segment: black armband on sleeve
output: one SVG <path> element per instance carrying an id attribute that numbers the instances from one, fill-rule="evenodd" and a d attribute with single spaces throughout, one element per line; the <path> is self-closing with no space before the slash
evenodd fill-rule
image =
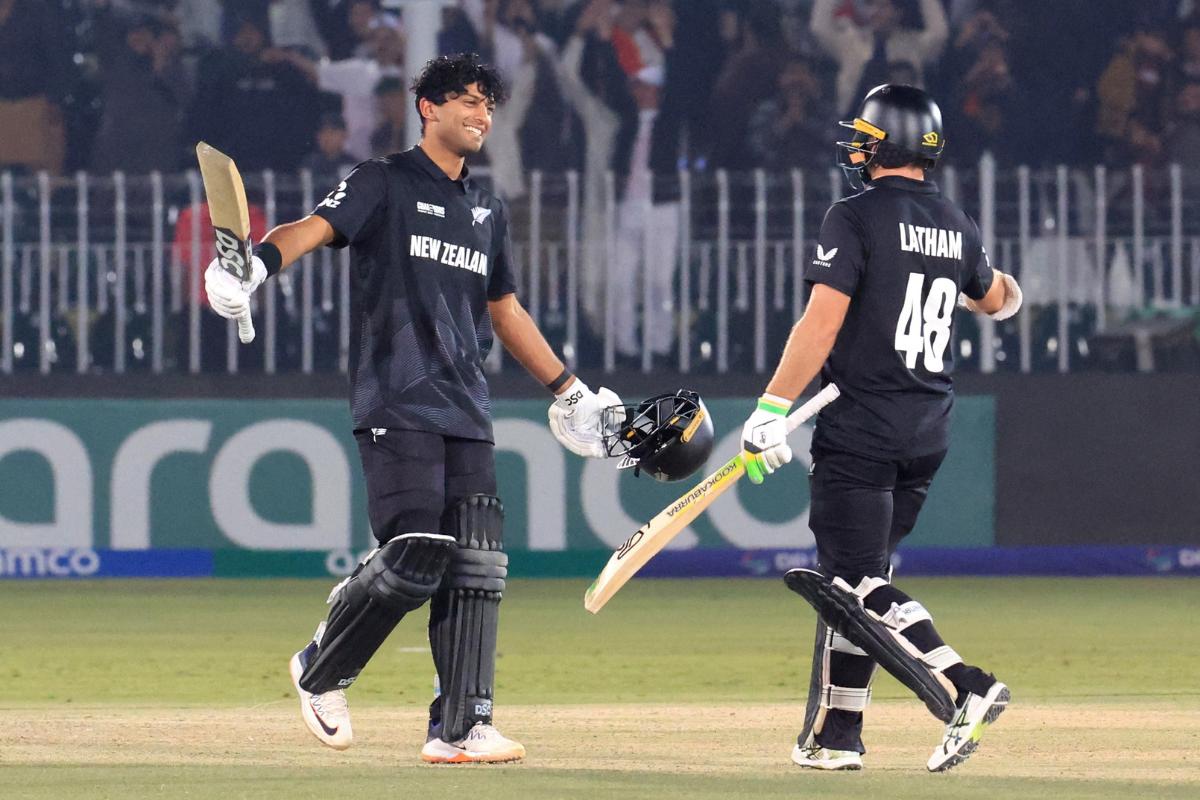
<path id="1" fill-rule="evenodd" d="M 268 278 L 277 274 L 282 269 L 282 255 L 278 247 L 269 242 L 262 242 L 255 248 L 254 253 L 263 263 L 266 269 Z"/>

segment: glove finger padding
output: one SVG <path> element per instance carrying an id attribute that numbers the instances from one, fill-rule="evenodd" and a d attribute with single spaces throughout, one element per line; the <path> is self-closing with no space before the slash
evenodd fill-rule
<path id="1" fill-rule="evenodd" d="M 1014 277 L 1006 273 L 1002 273 L 1002 279 L 1005 283 L 1006 297 L 1002 307 L 991 315 L 994 320 L 1001 321 L 1014 316 L 1020 308 L 1023 302 L 1023 293 Z"/>
<path id="2" fill-rule="evenodd" d="M 620 398 L 613 391 L 603 387 L 594 393 L 580 380 L 569 391 L 559 396 L 549 409 L 548 416 L 550 429 L 561 444 L 573 453 L 584 457 L 603 458 L 609 455 L 604 443 L 603 410 L 609 406 L 622 404 Z"/>
<path id="3" fill-rule="evenodd" d="M 782 444 L 771 448 L 762 453 L 762 458 L 767 467 L 767 473 L 771 474 L 777 469 L 791 461 L 793 456 L 790 446 L 786 444 Z"/>
<path id="4" fill-rule="evenodd" d="M 205 290 L 210 307 L 223 318 L 232 319 L 239 317 L 249 309 L 249 295 L 240 282 L 220 266 L 218 261 L 214 260 L 205 272 Z"/>
<path id="5" fill-rule="evenodd" d="M 594 421 L 601 436 L 612 431 L 603 431 L 603 413 L 606 408 L 623 405 L 621 398 L 612 390 L 605 387 L 601 387 L 596 393 L 598 403 L 597 414 L 598 418 Z"/>
<path id="6" fill-rule="evenodd" d="M 574 425 L 576 414 L 569 414 L 562 408 L 552 405 L 549 410 L 549 426 L 556 439 L 567 449 L 574 453 L 583 457 L 603 458 L 607 455 L 602 439 L 598 436 L 589 436 L 587 432 L 577 430 Z"/>

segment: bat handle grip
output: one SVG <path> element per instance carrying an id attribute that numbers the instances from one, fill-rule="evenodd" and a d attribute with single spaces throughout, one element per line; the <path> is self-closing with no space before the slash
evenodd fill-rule
<path id="1" fill-rule="evenodd" d="M 247 309 L 242 315 L 237 318 L 239 339 L 242 344 L 249 344 L 255 337 L 255 331 L 250 311 Z"/>
<path id="2" fill-rule="evenodd" d="M 789 434 L 809 419 L 816 415 L 820 410 L 838 397 L 841 393 L 836 384 L 829 383 L 813 397 L 789 414 L 785 422 Z"/>

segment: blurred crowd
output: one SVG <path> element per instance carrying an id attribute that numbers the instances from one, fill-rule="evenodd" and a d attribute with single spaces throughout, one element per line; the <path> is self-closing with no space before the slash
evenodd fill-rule
<path id="1" fill-rule="evenodd" d="M 488 152 L 498 189 L 520 197 L 529 169 L 669 173 L 679 169 L 822 167 L 831 163 L 835 126 L 869 87 L 887 81 L 923 85 L 939 99 L 946 117 L 948 159 L 970 164 L 989 151 L 1002 163 L 1156 163 L 1185 160 L 1200 138 L 1200 5 L 1194 0 L 1061 0 L 1041 4 L 1003 0 L 447 0 L 437 49 L 478 52 L 499 67 L 512 89 L 512 100 L 498 111 Z M 7 168 L 144 172 L 190 166 L 193 143 L 201 138 L 233 154 L 244 169 L 337 171 L 359 160 L 405 148 L 416 140 L 404 125 L 411 101 L 404 69 L 407 34 L 402 0 L 0 0 L 0 165 Z"/>

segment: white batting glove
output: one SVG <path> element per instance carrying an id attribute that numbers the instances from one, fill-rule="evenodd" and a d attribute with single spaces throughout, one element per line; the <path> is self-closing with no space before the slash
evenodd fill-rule
<path id="1" fill-rule="evenodd" d="M 615 392 L 603 387 L 595 393 L 581 380 L 577 378 L 568 388 L 558 395 L 548 410 L 549 426 L 555 437 L 565 448 L 582 457 L 603 458 L 609 456 L 603 441 L 605 433 L 602 422 L 602 410 L 606 407 L 623 404 Z"/>
<path id="2" fill-rule="evenodd" d="M 1004 302 L 1000 309 L 990 314 L 984 314 L 994 320 L 1001 321 L 1008 319 L 1015 315 L 1023 304 L 1023 293 L 1018 283 L 1010 274 L 1000 273 L 1000 279 L 1004 282 L 1006 289 Z M 958 298 L 957 305 L 970 311 L 978 313 L 983 313 L 973 300 L 960 293 Z"/>
<path id="3" fill-rule="evenodd" d="M 236 319 L 248 310 L 250 296 L 267 278 L 267 270 L 261 259 L 255 256 L 251 258 L 252 271 L 250 280 L 244 282 L 239 280 L 221 266 L 219 259 L 213 258 L 205 272 L 205 290 L 210 307 L 219 315 L 227 319 Z"/>
<path id="4" fill-rule="evenodd" d="M 750 415 L 743 428 L 743 460 L 748 477 L 755 484 L 761 483 L 765 477 L 792 460 L 792 451 L 787 442 L 786 418 L 791 405 L 791 401 L 769 394 L 764 394 L 759 398 L 756 410 Z"/>

